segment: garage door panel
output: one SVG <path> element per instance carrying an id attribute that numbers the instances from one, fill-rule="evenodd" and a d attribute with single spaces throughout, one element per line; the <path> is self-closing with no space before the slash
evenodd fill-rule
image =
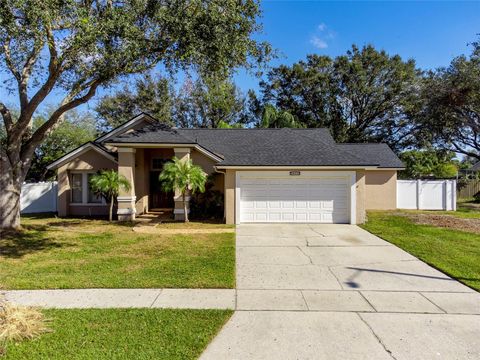
<path id="1" fill-rule="evenodd" d="M 295 218 L 295 214 L 292 212 L 286 212 L 282 214 L 282 221 L 285 222 L 293 222 Z"/>
<path id="2" fill-rule="evenodd" d="M 241 178 L 239 185 L 240 191 L 240 222 L 287 222 L 348 223 L 350 218 L 350 176 L 334 176 L 286 177 L 271 177 L 265 176 Z"/>
<path id="3" fill-rule="evenodd" d="M 296 201 L 295 203 L 295 207 L 298 209 L 308 209 L 308 201 Z"/>

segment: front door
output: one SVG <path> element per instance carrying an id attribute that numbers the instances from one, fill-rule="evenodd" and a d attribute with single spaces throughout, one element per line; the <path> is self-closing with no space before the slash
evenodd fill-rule
<path id="1" fill-rule="evenodd" d="M 160 171 L 150 171 L 150 184 L 149 209 L 159 209 L 174 208 L 174 192 L 166 192 L 162 189 L 161 182 L 159 179 Z"/>

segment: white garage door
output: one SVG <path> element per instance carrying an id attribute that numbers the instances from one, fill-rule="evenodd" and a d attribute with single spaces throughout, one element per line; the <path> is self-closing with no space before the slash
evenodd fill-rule
<path id="1" fill-rule="evenodd" d="M 240 205 L 238 222 L 245 223 L 253 222 L 318 223 L 350 223 L 351 211 L 351 200 L 352 172 L 344 172 L 331 173 L 319 172 L 295 172 L 281 171 L 283 172 L 246 173 L 237 175 Z"/>

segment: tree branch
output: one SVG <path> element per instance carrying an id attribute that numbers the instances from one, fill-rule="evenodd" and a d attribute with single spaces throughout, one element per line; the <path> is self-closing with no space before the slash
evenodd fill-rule
<path id="1" fill-rule="evenodd" d="M 21 75 L 21 79 L 19 83 L 19 93 L 21 109 L 27 107 L 28 103 L 28 92 L 27 94 L 28 81 L 33 67 L 39 55 L 44 44 L 43 39 L 38 39 L 37 37 L 33 48 L 29 54 L 23 67 Z"/>
<path id="2" fill-rule="evenodd" d="M 71 100 L 73 94 L 69 94 L 58 109 L 53 112 L 48 121 L 38 128 L 29 140 L 22 148 L 22 161 L 28 161 L 36 147 L 42 142 L 44 138 L 61 120 L 64 113 L 90 100 L 95 95 L 97 87 L 101 85 L 102 81 L 97 79 L 92 81 L 88 91 L 85 95 Z"/>
<path id="3" fill-rule="evenodd" d="M 21 80 L 21 76 L 17 69 L 16 69 L 14 64 L 11 58 L 11 53 L 9 44 L 10 42 L 10 38 L 8 37 L 3 45 L 6 63 L 8 68 L 16 79 L 19 84 Z"/>
<path id="4" fill-rule="evenodd" d="M 48 47 L 50 55 L 50 58 L 48 66 L 48 77 L 46 81 L 26 105 L 27 106 L 21 108 L 21 112 L 13 134 L 11 136 L 13 141 L 19 141 L 27 128 L 35 111 L 39 105 L 46 97 L 50 93 L 61 73 L 61 62 L 59 62 L 54 38 L 50 28 L 46 26 L 45 30 L 48 43 Z"/>
<path id="5" fill-rule="evenodd" d="M 4 121 L 5 127 L 8 135 L 9 131 L 10 132 L 13 125 L 13 121 L 10 110 L 1 102 L 0 103 L 0 112 Z"/>

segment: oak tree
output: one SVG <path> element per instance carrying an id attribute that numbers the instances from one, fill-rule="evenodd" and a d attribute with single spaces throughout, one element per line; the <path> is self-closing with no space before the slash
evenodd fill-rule
<path id="1" fill-rule="evenodd" d="M 62 120 L 65 113 L 89 101 L 96 93 L 97 89 L 111 85 L 117 79 L 151 69 L 159 64 L 170 71 L 193 66 L 204 72 L 226 73 L 238 66 L 251 67 L 269 57 L 270 47 L 253 39 L 251 35 L 258 30 L 259 3 L 255 0 L 179 0 L 159 1 L 137 0 L 2 0 L 0 4 L 0 70 L 8 74 L 10 80 L 4 85 L 18 94 L 19 117 L 15 118 L 9 105 L 3 99 L 0 103 L 0 113 L 3 119 L 6 137 L 1 146 L 0 210 L 0 228 L 16 228 L 20 226 L 19 208 L 21 187 L 30 166 L 35 149 Z M 62 99 L 45 123 L 33 131 L 32 119 L 47 97 L 52 94 Z"/>

